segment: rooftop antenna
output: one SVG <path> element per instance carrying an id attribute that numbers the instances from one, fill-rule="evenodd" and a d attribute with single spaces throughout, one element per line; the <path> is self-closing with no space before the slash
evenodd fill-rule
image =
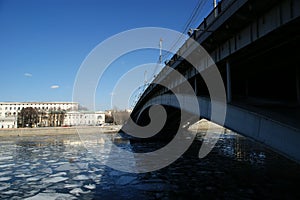
<path id="1" fill-rule="evenodd" d="M 217 7 L 217 0 L 213 0 L 214 2 L 213 1 L 214 11 L 215 17 L 219 16 L 218 15 L 216 7 Z"/>
<path id="2" fill-rule="evenodd" d="M 159 61 L 160 65 L 162 62 L 162 38 L 160 38 L 159 45 L 160 52 Z"/>
<path id="3" fill-rule="evenodd" d="M 213 0 L 214 2 L 213 1 L 214 5 L 213 3 L 215 9 L 217 5 L 217 0 Z"/>
<path id="4" fill-rule="evenodd" d="M 147 70 L 145 70 L 144 75 L 144 85 L 146 85 L 148 81 L 147 80 Z"/>

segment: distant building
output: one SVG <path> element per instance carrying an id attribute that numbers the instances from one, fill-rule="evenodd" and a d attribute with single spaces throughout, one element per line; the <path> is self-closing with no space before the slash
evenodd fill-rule
<path id="1" fill-rule="evenodd" d="M 32 126 L 61 126 L 63 123 L 65 113 L 69 111 L 77 111 L 79 104 L 75 102 L 0 102 L 0 128 L 11 128 L 24 127 L 29 125 Z M 22 111 L 27 108 L 33 108 L 33 111 L 36 112 L 36 119 L 33 120 L 31 119 L 28 121 L 28 113 L 21 117 Z M 26 122 L 32 122 L 31 124 Z"/>
<path id="2" fill-rule="evenodd" d="M 105 113 L 101 112 L 79 111 L 79 104 L 74 102 L 0 102 L 0 128 L 8 128 L 31 127 L 48 127 L 71 126 L 83 126 L 100 125 L 105 123 Z"/>
<path id="3" fill-rule="evenodd" d="M 99 112 L 79 111 L 70 111 L 65 114 L 64 125 L 69 126 L 90 126 L 101 125 L 105 123 L 105 113 L 103 112 Z"/>

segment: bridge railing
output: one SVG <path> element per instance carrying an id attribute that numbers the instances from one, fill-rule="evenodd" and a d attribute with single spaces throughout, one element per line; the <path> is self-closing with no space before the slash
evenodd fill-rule
<path id="1" fill-rule="evenodd" d="M 200 37 L 204 34 L 208 32 L 212 32 L 214 30 L 209 30 L 210 25 L 214 23 L 216 19 L 222 15 L 222 13 L 226 11 L 236 0 L 223 0 L 218 3 L 218 4 L 209 14 L 202 22 L 198 27 L 199 28 L 196 29 L 200 31 L 196 31 L 189 37 L 194 37 L 192 38 L 196 39 Z M 189 38 L 179 49 L 175 55 L 170 59 L 166 65 L 171 66 L 174 64 L 180 55 L 182 55 L 189 49 L 192 42 Z M 159 74 L 154 78 L 155 82 L 159 82 L 158 80 L 164 77 L 161 76 L 165 76 L 169 73 L 169 69 L 167 72 L 165 68 L 163 68 Z M 150 93 L 149 92 L 156 86 L 150 84 L 146 89 L 141 97 L 138 101 L 136 105 L 146 96 Z"/>
<path id="2" fill-rule="evenodd" d="M 210 32 L 213 30 L 209 30 L 209 27 L 222 13 L 223 12 L 234 2 L 237 0 L 223 0 L 218 3 L 218 4 L 203 21 L 198 27 L 197 29 L 201 31 L 197 31 L 193 34 L 196 35 L 193 37 L 197 38 L 201 36 L 204 32 Z"/>

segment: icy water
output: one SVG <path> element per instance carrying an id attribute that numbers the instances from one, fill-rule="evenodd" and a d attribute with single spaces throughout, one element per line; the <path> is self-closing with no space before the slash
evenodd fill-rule
<path id="1" fill-rule="evenodd" d="M 104 165 L 108 155 L 113 159 L 119 155 L 111 155 L 105 153 L 106 149 L 103 149 L 103 162 L 94 159 L 90 152 L 84 146 L 77 135 L 1 138 L 0 145 L 0 199 L 44 199 L 48 200 L 55 199 L 138 199 L 203 199 L 300 199 L 300 192 L 298 188 L 300 183 L 300 169 L 299 165 L 275 153 L 263 146 L 232 132 L 223 134 L 212 152 L 206 158 L 198 159 L 198 153 L 202 139 L 200 133 L 189 150 L 175 162 L 169 166 L 157 171 L 140 174 L 127 173 L 114 170 Z M 128 150 L 132 149 L 132 145 L 126 140 L 118 139 L 119 145 Z M 155 144 L 135 144 L 135 146 L 146 149 Z M 105 145 L 94 142 L 97 145 L 105 147 Z"/>

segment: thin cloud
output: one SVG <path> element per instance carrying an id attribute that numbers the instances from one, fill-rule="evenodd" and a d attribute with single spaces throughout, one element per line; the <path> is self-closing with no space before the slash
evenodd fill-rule
<path id="1" fill-rule="evenodd" d="M 24 76 L 27 77 L 32 77 L 32 74 L 30 73 L 24 73 Z"/>
<path id="2" fill-rule="evenodd" d="M 53 85 L 49 88 L 54 89 L 56 89 L 60 87 L 59 85 Z"/>

